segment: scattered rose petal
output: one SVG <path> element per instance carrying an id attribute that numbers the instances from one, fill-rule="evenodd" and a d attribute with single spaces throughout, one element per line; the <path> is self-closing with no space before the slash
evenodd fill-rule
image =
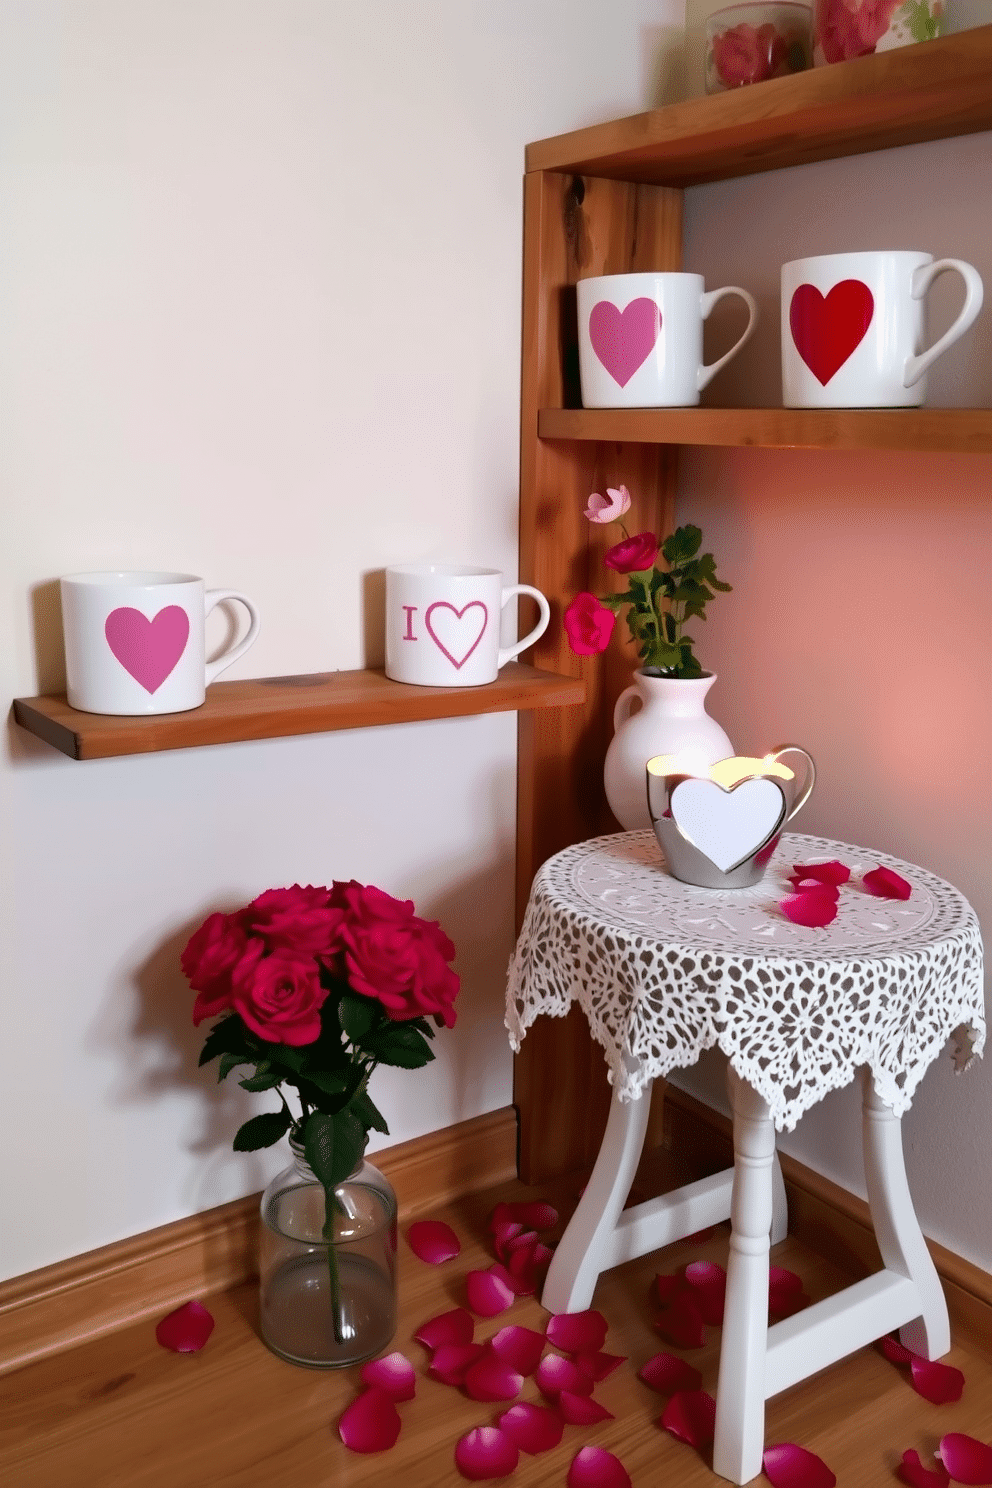
<path id="1" fill-rule="evenodd" d="M 516 1225 L 512 1227 L 519 1232 L 508 1239 L 505 1244 L 506 1252 L 511 1256 L 522 1250 L 528 1251 L 533 1249 L 538 1242 L 538 1233 L 535 1229 L 525 1230 L 522 1225 Z"/>
<path id="2" fill-rule="evenodd" d="M 524 1231 L 523 1224 L 507 1220 L 499 1222 L 493 1227 L 494 1245 L 498 1257 L 504 1262 L 507 1258 L 509 1243 L 521 1235 Z"/>
<path id="3" fill-rule="evenodd" d="M 413 1337 L 431 1350 L 447 1344 L 467 1345 L 473 1341 L 475 1322 L 470 1312 L 460 1307 L 434 1317 L 423 1324 Z"/>
<path id="4" fill-rule="evenodd" d="M 714 1436 L 716 1403 L 712 1396 L 701 1390 L 689 1391 L 680 1391 L 672 1395 L 665 1408 L 660 1419 L 661 1425 L 677 1439 L 697 1448 L 701 1448 L 712 1442 Z"/>
<path id="5" fill-rule="evenodd" d="M 658 1332 L 669 1341 L 680 1347 L 689 1348 L 702 1346 L 704 1339 L 703 1319 L 696 1298 L 685 1291 L 676 1294 L 655 1325 Z"/>
<path id="6" fill-rule="evenodd" d="M 897 1470 L 898 1477 L 912 1488 L 948 1488 L 950 1481 L 949 1475 L 939 1462 L 935 1471 L 924 1468 L 916 1450 L 907 1450 Z"/>
<path id="7" fill-rule="evenodd" d="M 485 1348 L 477 1360 L 470 1365 L 465 1374 L 464 1387 L 470 1398 L 479 1401 L 503 1401 L 516 1399 L 523 1385 L 523 1375 L 517 1372 L 504 1362 L 489 1348 Z"/>
<path id="8" fill-rule="evenodd" d="M 763 1456 L 763 1471 L 775 1488 L 833 1488 L 837 1481 L 835 1475 L 818 1456 L 795 1444 L 778 1444 L 765 1449 Z"/>
<path id="9" fill-rule="evenodd" d="M 507 1309 L 515 1299 L 516 1294 L 506 1269 L 496 1263 L 486 1271 L 469 1271 L 466 1278 L 466 1287 L 469 1305 L 474 1313 L 484 1317 L 493 1316 Z"/>
<path id="10" fill-rule="evenodd" d="M 813 892 L 829 896 L 836 904 L 839 899 L 839 891 L 836 886 L 823 883 L 816 879 L 810 878 L 798 879 L 793 876 L 790 880 L 796 893 Z"/>
<path id="11" fill-rule="evenodd" d="M 196 1352 L 204 1347 L 215 1325 L 213 1317 L 207 1308 L 197 1300 L 192 1300 L 161 1319 L 156 1327 L 155 1336 L 160 1345 L 177 1352 Z"/>
<path id="12" fill-rule="evenodd" d="M 456 1466 L 465 1477 L 478 1481 L 507 1476 L 515 1470 L 519 1461 L 519 1451 L 517 1445 L 499 1427 L 483 1426 L 470 1431 L 457 1442 L 454 1453 Z"/>
<path id="13" fill-rule="evenodd" d="M 599 1447 L 585 1446 L 577 1453 L 570 1466 L 566 1480 L 568 1488 L 631 1488 L 631 1479 L 619 1459 L 611 1453 Z"/>
<path id="14" fill-rule="evenodd" d="M 465 1345 L 441 1345 L 435 1351 L 428 1369 L 429 1376 L 444 1384 L 457 1387 L 463 1384 L 468 1370 L 479 1358 L 485 1350 L 483 1345 L 474 1343 Z"/>
<path id="15" fill-rule="evenodd" d="M 948 1433 L 941 1438 L 938 1453 L 943 1466 L 955 1482 L 972 1485 L 983 1485 L 992 1483 L 992 1448 L 963 1433 Z"/>
<path id="16" fill-rule="evenodd" d="M 617 1368 L 626 1361 L 626 1356 L 621 1356 L 600 1352 L 580 1352 L 575 1355 L 575 1362 L 581 1371 L 596 1382 L 603 1380 Z"/>
<path id="17" fill-rule="evenodd" d="M 828 885 L 837 886 L 848 882 L 850 878 L 850 869 L 837 860 L 831 860 L 827 862 L 794 865 L 793 879 L 799 878 L 812 879 Z"/>
<path id="18" fill-rule="evenodd" d="M 608 1325 L 604 1316 L 598 1311 L 590 1309 L 580 1312 L 559 1314 L 551 1317 L 546 1330 L 547 1340 L 556 1347 L 566 1352 L 586 1352 L 599 1350 L 605 1341 Z"/>
<path id="19" fill-rule="evenodd" d="M 558 1408 L 564 1421 L 572 1425 L 589 1425 L 596 1424 L 606 1419 L 614 1419 L 614 1414 L 590 1397 L 582 1396 L 563 1390 L 557 1397 Z"/>
<path id="20" fill-rule="evenodd" d="M 803 1280 L 796 1274 L 785 1268 L 772 1265 L 769 1268 L 769 1289 L 785 1294 L 803 1292 Z"/>
<path id="21" fill-rule="evenodd" d="M 655 1355 L 645 1363 L 638 1372 L 638 1377 L 651 1388 L 662 1394 L 670 1395 L 678 1391 L 694 1391 L 701 1388 L 702 1378 L 700 1372 L 684 1360 L 666 1352 L 662 1352 Z"/>
<path id="22" fill-rule="evenodd" d="M 908 881 L 892 870 L 885 867 L 878 867 L 863 875 L 862 882 L 870 894 L 879 897 L 903 900 L 908 900 L 911 894 L 911 886 Z"/>
<path id="23" fill-rule="evenodd" d="M 787 918 L 794 923 L 810 928 L 821 928 L 832 922 L 837 913 L 837 904 L 833 896 L 828 892 L 817 890 L 810 890 L 788 896 L 780 902 L 780 907 Z"/>
<path id="24" fill-rule="evenodd" d="M 932 1403 L 941 1404 L 955 1402 L 961 1398 L 965 1382 L 964 1374 L 955 1367 L 946 1365 L 938 1361 L 930 1361 L 914 1355 L 911 1360 L 911 1369 L 912 1381 L 916 1392 Z"/>
<path id="25" fill-rule="evenodd" d="M 367 1362 L 361 1370 L 361 1379 L 367 1385 L 379 1388 L 396 1401 L 406 1401 L 414 1398 L 416 1390 L 416 1378 L 413 1366 L 400 1351 L 396 1351 L 387 1356 Z"/>
<path id="26" fill-rule="evenodd" d="M 535 1260 L 538 1244 L 535 1232 L 530 1232 L 530 1237 L 523 1236 L 519 1238 L 526 1243 L 515 1245 L 511 1251 L 507 1263 L 507 1270 L 512 1287 L 517 1295 L 533 1295 L 537 1288 L 537 1274 L 539 1267 Z"/>
<path id="27" fill-rule="evenodd" d="M 896 1364 L 909 1365 L 914 1357 L 913 1352 L 907 1348 L 893 1335 L 887 1335 L 877 1341 L 877 1346 L 887 1359 Z"/>
<path id="28" fill-rule="evenodd" d="M 513 1220 L 521 1223 L 529 1229 L 540 1231 L 553 1228 L 558 1222 L 558 1211 L 548 1203 L 540 1201 L 515 1202 L 510 1205 Z"/>
<path id="29" fill-rule="evenodd" d="M 803 1290 L 803 1283 L 799 1276 L 783 1268 L 772 1266 L 769 1270 L 769 1317 L 782 1318 L 790 1316 L 809 1305 L 810 1299 Z"/>
<path id="30" fill-rule="evenodd" d="M 685 1269 L 685 1278 L 688 1285 L 692 1287 L 695 1300 L 704 1324 L 719 1326 L 723 1321 L 726 1285 L 726 1273 L 723 1267 L 713 1262 L 700 1261 L 688 1264 Z"/>
<path id="31" fill-rule="evenodd" d="M 372 1453 L 386 1450 L 394 1446 L 399 1434 L 401 1422 L 393 1399 L 381 1389 L 373 1387 L 367 1389 L 346 1408 L 339 1422 L 339 1435 L 348 1449 L 360 1453 Z"/>
<path id="32" fill-rule="evenodd" d="M 542 1359 L 535 1374 L 535 1380 L 542 1393 L 551 1398 L 555 1397 L 563 1390 L 579 1395 L 591 1395 L 593 1391 L 593 1381 L 579 1369 L 574 1362 L 556 1354 L 549 1354 Z"/>
<path id="33" fill-rule="evenodd" d="M 498 1417 L 497 1426 L 520 1449 L 532 1455 L 554 1448 L 561 1442 L 565 1422 L 557 1412 L 548 1408 L 528 1403 L 518 1403 Z"/>
<path id="34" fill-rule="evenodd" d="M 490 1341 L 490 1348 L 502 1361 L 524 1376 L 532 1374 L 539 1364 L 546 1341 L 544 1335 L 533 1330 L 519 1325 L 509 1325 L 498 1332 Z"/>
<path id="35" fill-rule="evenodd" d="M 411 1248 L 420 1260 L 432 1265 L 439 1265 L 461 1253 L 461 1243 L 453 1229 L 443 1221 L 416 1221 L 408 1227 L 407 1238 Z"/>
<path id="36" fill-rule="evenodd" d="M 491 1232 L 495 1232 L 498 1225 L 506 1223 L 513 1223 L 514 1221 L 510 1212 L 510 1205 L 505 1202 L 498 1202 L 490 1213 L 488 1224 Z"/>
<path id="37" fill-rule="evenodd" d="M 654 1285 L 657 1299 L 662 1305 L 667 1305 L 677 1293 L 684 1288 L 684 1276 L 676 1274 L 657 1274 Z"/>

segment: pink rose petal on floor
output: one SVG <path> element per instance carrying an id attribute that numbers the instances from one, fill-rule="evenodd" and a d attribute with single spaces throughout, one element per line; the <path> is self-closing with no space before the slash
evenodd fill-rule
<path id="1" fill-rule="evenodd" d="M 780 902 L 780 908 L 787 918 L 794 923 L 810 928 L 821 928 L 832 922 L 837 914 L 837 903 L 830 893 L 818 890 L 808 890 L 794 895 L 788 896 Z"/>
<path id="2" fill-rule="evenodd" d="M 460 1307 L 434 1317 L 423 1324 L 413 1337 L 431 1350 L 447 1344 L 466 1345 L 473 1341 L 475 1322 L 470 1312 Z"/>
<path id="3" fill-rule="evenodd" d="M 723 1321 L 726 1285 L 726 1273 L 723 1267 L 713 1262 L 700 1261 L 688 1264 L 685 1269 L 685 1278 L 688 1285 L 692 1287 L 695 1300 L 704 1324 L 719 1326 Z"/>
<path id="4" fill-rule="evenodd" d="M 503 1401 L 517 1399 L 525 1378 L 501 1360 L 491 1349 L 487 1348 L 467 1370 L 464 1379 L 464 1388 L 471 1398 L 478 1401 Z"/>
<path id="5" fill-rule="evenodd" d="M 592 1380 L 580 1370 L 574 1362 L 556 1354 L 549 1354 L 542 1359 L 535 1374 L 535 1381 L 543 1394 L 551 1398 L 555 1397 L 563 1390 L 579 1395 L 591 1395 L 594 1387 Z"/>
<path id="6" fill-rule="evenodd" d="M 394 1446 L 399 1434 L 401 1421 L 394 1402 L 383 1390 L 374 1387 L 367 1389 L 348 1406 L 339 1421 L 339 1435 L 348 1449 L 360 1453 L 373 1453 L 389 1449 Z"/>
<path id="7" fill-rule="evenodd" d="M 197 1300 L 192 1300 L 161 1319 L 154 1333 L 159 1344 L 176 1352 L 197 1352 L 203 1348 L 215 1326 L 214 1320 L 208 1309 Z"/>
<path id="8" fill-rule="evenodd" d="M 518 1403 L 498 1417 L 496 1425 L 519 1449 L 533 1455 L 555 1448 L 561 1441 L 564 1429 L 562 1417 L 554 1410 L 528 1403 Z"/>
<path id="9" fill-rule="evenodd" d="M 716 1403 L 712 1396 L 701 1390 L 691 1391 L 680 1391 L 672 1395 L 665 1408 L 660 1419 L 661 1425 L 678 1440 L 697 1448 L 701 1448 L 711 1443 L 714 1436 Z"/>
<path id="10" fill-rule="evenodd" d="M 912 1351 L 907 1348 L 893 1335 L 887 1335 L 877 1341 L 877 1347 L 890 1362 L 901 1365 L 909 1365 L 914 1357 Z"/>
<path id="11" fill-rule="evenodd" d="M 631 1480 L 625 1468 L 615 1455 L 599 1447 L 585 1446 L 577 1453 L 570 1466 L 566 1480 L 567 1488 L 631 1488 Z"/>
<path id="12" fill-rule="evenodd" d="M 912 1382 L 918 1394 L 934 1404 L 944 1404 L 958 1401 L 961 1397 L 965 1382 L 964 1374 L 955 1367 L 946 1365 L 938 1361 L 930 1361 L 915 1355 L 911 1361 Z"/>
<path id="13" fill-rule="evenodd" d="M 490 1348 L 502 1361 L 524 1376 L 532 1374 L 536 1369 L 543 1353 L 546 1340 L 543 1334 L 519 1325 L 509 1325 L 498 1332 L 490 1341 Z"/>
<path id="14" fill-rule="evenodd" d="M 499 1427 L 477 1427 L 457 1441 L 454 1454 L 456 1466 L 465 1477 L 477 1481 L 504 1477 L 515 1471 L 519 1461 L 519 1451 L 517 1445 Z"/>
<path id="15" fill-rule="evenodd" d="M 763 1456 L 763 1471 L 775 1488 L 833 1488 L 837 1481 L 835 1475 L 818 1456 L 795 1444 L 778 1444 L 765 1449 Z"/>
<path id="16" fill-rule="evenodd" d="M 491 1232 L 495 1232 L 498 1225 L 505 1223 L 511 1223 L 515 1222 L 512 1217 L 509 1203 L 499 1202 L 494 1207 L 489 1216 L 488 1225 Z"/>
<path id="17" fill-rule="evenodd" d="M 695 1391 L 701 1389 L 702 1377 L 699 1371 L 682 1359 L 663 1351 L 655 1355 L 645 1363 L 638 1372 L 638 1377 L 651 1388 L 662 1394 L 670 1395 L 678 1391 Z"/>
<path id="18" fill-rule="evenodd" d="M 553 1228 L 558 1222 L 558 1211 L 548 1203 L 540 1201 L 528 1201 L 524 1202 L 516 1202 L 510 1205 L 513 1220 L 522 1224 L 527 1228 L 539 1231 Z"/>
<path id="19" fill-rule="evenodd" d="M 524 1233 L 524 1226 L 518 1222 L 506 1221 L 500 1221 L 493 1227 L 494 1247 L 499 1258 L 504 1262 L 507 1258 L 509 1243 Z"/>
<path id="20" fill-rule="evenodd" d="M 701 1347 L 704 1341 L 704 1331 L 702 1315 L 696 1298 L 687 1292 L 675 1293 L 671 1302 L 654 1325 L 658 1332 L 670 1342 L 685 1348 Z"/>
<path id="21" fill-rule="evenodd" d="M 946 1470 L 938 1463 L 937 1470 L 929 1470 L 924 1467 L 917 1452 L 912 1449 L 905 1452 L 897 1471 L 900 1480 L 914 1488 L 948 1488 L 950 1477 Z"/>
<path id="22" fill-rule="evenodd" d="M 596 1310 L 590 1309 L 584 1311 L 554 1315 L 550 1319 L 546 1331 L 548 1341 L 565 1352 L 594 1352 L 601 1349 L 606 1337 L 608 1325 L 604 1316 Z"/>
<path id="23" fill-rule="evenodd" d="M 970 1436 L 962 1433 L 948 1433 L 941 1438 L 938 1453 L 943 1466 L 955 1482 L 972 1485 L 992 1484 L 992 1448 Z"/>
<path id="24" fill-rule="evenodd" d="M 557 1397 L 558 1408 L 564 1421 L 572 1425 L 589 1425 L 596 1424 L 606 1419 L 614 1419 L 614 1414 L 590 1397 L 582 1396 L 563 1390 Z"/>
<path id="25" fill-rule="evenodd" d="M 657 1300 L 663 1305 L 667 1305 L 685 1286 L 684 1275 L 658 1274 L 655 1279 L 654 1288 Z"/>
<path id="26" fill-rule="evenodd" d="M 515 1300 L 516 1294 L 508 1274 L 498 1262 L 485 1271 L 469 1271 L 466 1278 L 466 1287 L 469 1305 L 478 1316 L 489 1317 L 506 1310 Z"/>
<path id="27" fill-rule="evenodd" d="M 828 885 L 837 886 L 848 882 L 850 878 L 850 869 L 837 860 L 831 860 L 827 862 L 794 865 L 793 879 L 812 879 Z"/>
<path id="28" fill-rule="evenodd" d="M 863 875 L 862 884 L 873 896 L 907 901 L 911 895 L 911 886 L 908 881 L 892 870 L 885 867 L 879 867 Z"/>
<path id="29" fill-rule="evenodd" d="M 782 1318 L 790 1316 L 809 1305 L 810 1300 L 803 1290 L 803 1283 L 799 1276 L 783 1268 L 772 1266 L 769 1270 L 769 1317 Z"/>
<path id="30" fill-rule="evenodd" d="M 461 1251 L 461 1243 L 453 1229 L 442 1221 L 417 1221 L 408 1227 L 407 1238 L 411 1248 L 420 1260 L 432 1265 L 438 1265 L 459 1255 Z"/>
<path id="31" fill-rule="evenodd" d="M 362 1367 L 361 1376 L 363 1383 L 380 1389 L 396 1402 L 414 1399 L 416 1390 L 416 1376 L 413 1366 L 400 1351 L 396 1351 L 385 1357 L 369 1361 Z"/>
<path id="32" fill-rule="evenodd" d="M 596 1382 L 603 1380 L 617 1368 L 626 1361 L 626 1356 L 621 1356 L 600 1352 L 580 1352 L 575 1355 L 574 1361 L 580 1370 L 590 1378 Z"/>
<path id="33" fill-rule="evenodd" d="M 465 1345 L 441 1345 L 435 1350 L 427 1373 L 433 1378 L 444 1384 L 456 1387 L 463 1385 L 468 1369 L 481 1357 L 484 1351 L 484 1345 L 474 1343 Z"/>

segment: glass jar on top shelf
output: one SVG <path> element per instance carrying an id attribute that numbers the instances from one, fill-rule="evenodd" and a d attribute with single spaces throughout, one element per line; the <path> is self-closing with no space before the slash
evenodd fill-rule
<path id="1" fill-rule="evenodd" d="M 839 62 L 936 38 L 944 33 L 947 27 L 948 0 L 814 0 L 814 40 L 813 61 L 816 66 Z"/>
<path id="2" fill-rule="evenodd" d="M 812 63 L 812 13 L 809 5 L 785 0 L 746 0 L 742 3 L 720 9 L 708 17 L 706 26 L 705 83 L 706 93 L 717 93 L 808 69 Z"/>

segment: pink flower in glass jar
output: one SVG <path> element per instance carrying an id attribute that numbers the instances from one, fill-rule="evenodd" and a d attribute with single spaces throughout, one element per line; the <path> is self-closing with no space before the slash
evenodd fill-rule
<path id="1" fill-rule="evenodd" d="M 765 23 L 757 29 L 746 23 L 741 23 L 712 38 L 714 66 L 723 85 L 728 88 L 751 84 L 770 78 L 786 59 L 788 51 L 786 40 L 771 23 Z"/>
<path id="2" fill-rule="evenodd" d="M 902 0 L 818 0 L 816 14 L 817 39 L 827 62 L 831 63 L 873 53 L 878 43 L 887 32 L 893 15 Z"/>

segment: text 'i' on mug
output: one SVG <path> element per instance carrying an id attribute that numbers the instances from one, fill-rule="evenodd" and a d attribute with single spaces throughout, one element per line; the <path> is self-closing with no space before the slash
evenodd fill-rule
<path id="1" fill-rule="evenodd" d="M 205 588 L 203 578 L 181 573 L 145 571 L 106 571 L 65 576 L 60 580 L 65 647 L 68 703 L 77 710 L 101 714 L 133 716 L 187 711 L 203 705 L 206 686 L 250 648 L 259 633 L 259 614 L 252 600 L 238 590 Z M 236 600 L 247 608 L 251 625 L 243 638 L 212 661 L 206 662 L 205 618 L 223 600 Z"/>
<path id="2" fill-rule="evenodd" d="M 926 374 L 930 366 L 971 327 L 983 307 L 983 282 L 974 266 L 954 258 L 935 260 L 929 253 L 899 250 L 842 253 L 808 257 L 783 264 L 781 275 L 783 403 L 787 407 L 873 408 L 922 406 L 926 396 Z M 933 280 L 950 271 L 964 279 L 965 299 L 961 311 L 948 330 L 926 349 L 925 298 Z"/>
<path id="3" fill-rule="evenodd" d="M 755 330 L 758 312 L 753 296 L 738 286 L 728 286 L 706 292 L 702 275 L 679 272 L 646 272 L 591 277 L 576 284 L 582 405 L 587 408 L 693 406 L 700 402 L 700 393 L 724 365 L 742 349 Z M 748 325 L 731 349 L 709 365 L 703 364 L 703 324 L 718 301 L 731 295 L 743 299 L 748 311 Z"/>
<path id="4" fill-rule="evenodd" d="M 529 585 L 503 587 L 501 571 L 464 565 L 412 564 L 391 566 L 386 571 L 386 675 L 396 681 L 429 686 L 474 686 L 493 682 L 502 666 L 540 639 L 550 620 L 549 604 L 541 592 Z M 500 647 L 500 625 L 503 608 L 517 595 L 528 595 L 536 601 L 541 615 L 535 627 L 512 647 Z"/>

